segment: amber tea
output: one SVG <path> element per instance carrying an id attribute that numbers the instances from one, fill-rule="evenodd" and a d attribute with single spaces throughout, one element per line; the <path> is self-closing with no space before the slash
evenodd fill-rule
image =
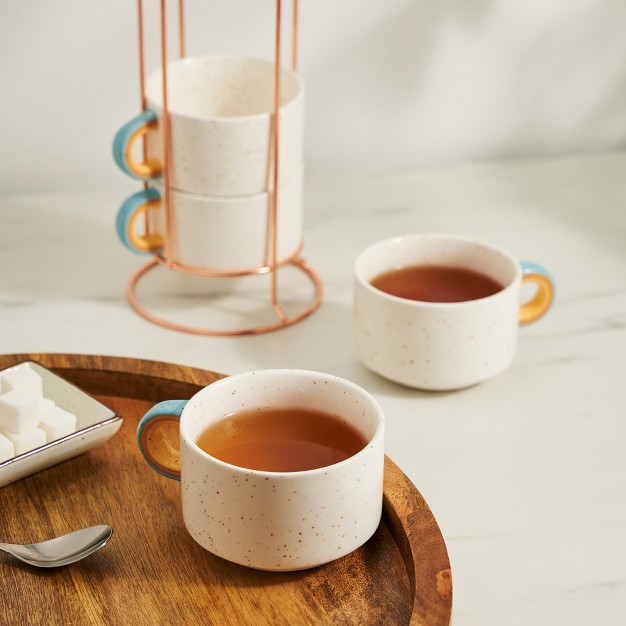
<path id="1" fill-rule="evenodd" d="M 412 300 L 428 302 L 461 302 L 478 299 L 493 295 L 503 289 L 503 285 L 486 275 L 476 271 L 460 267 L 429 265 L 416 265 L 392 270 L 375 277 L 371 282 L 372 286 L 391 295 Z"/>
<path id="2" fill-rule="evenodd" d="M 310 470 L 335 464 L 354 455 L 366 446 L 367 440 L 359 431 L 338 416 L 312 409 L 295 407 L 265 407 L 244 411 L 225 417 L 208 427 L 200 436 L 197 443 L 200 448 L 215 458 L 231 464 L 250 469 L 274 472 L 292 472 Z"/>

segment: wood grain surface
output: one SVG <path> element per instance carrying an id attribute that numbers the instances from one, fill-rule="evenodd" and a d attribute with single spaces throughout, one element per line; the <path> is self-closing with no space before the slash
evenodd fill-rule
<path id="1" fill-rule="evenodd" d="M 0 489 L 0 541 L 32 543 L 94 524 L 109 523 L 115 532 L 106 547 L 80 563 L 54 570 L 39 570 L 23 564 L 8 555 L 0 554 L 0 624 L 127 625 L 166 625 L 213 624 L 217 626 L 272 625 L 379 625 L 449 626 L 451 616 L 452 582 L 446 547 L 438 525 L 417 489 L 390 459 L 385 459 L 384 504 L 383 520 L 374 536 L 360 549 L 325 566 L 299 572 L 276 573 L 256 571 L 226 561 L 205 551 L 188 536 L 182 520 L 179 483 L 158 475 L 143 461 L 136 445 L 135 432 L 138 420 L 153 403 L 167 399 L 186 398 L 223 375 L 198 369 L 158 362 L 90 355 L 26 354 L 0 356 L 0 369 L 27 360 L 35 360 L 88 391 L 124 418 L 122 428 L 111 440 L 85 454 Z"/>

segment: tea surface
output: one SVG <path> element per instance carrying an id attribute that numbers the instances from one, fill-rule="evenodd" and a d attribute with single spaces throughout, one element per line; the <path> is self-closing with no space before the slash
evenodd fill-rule
<path id="1" fill-rule="evenodd" d="M 504 289 L 502 285 L 487 275 L 471 270 L 460 267 L 456 267 L 432 265 L 417 265 L 392 270 L 375 277 L 371 282 L 372 286 L 391 295 L 412 300 L 428 302 L 461 302 L 483 298 L 494 294 Z"/>
<path id="2" fill-rule="evenodd" d="M 334 415 L 316 410 L 294 407 L 263 407 L 233 414 L 213 424 L 200 435 L 197 442 L 199 447 L 212 456 L 230 464 L 261 471 L 290 472 L 309 470 L 332 465 L 352 456 L 365 447 L 367 442 L 364 436 L 353 427 Z"/>

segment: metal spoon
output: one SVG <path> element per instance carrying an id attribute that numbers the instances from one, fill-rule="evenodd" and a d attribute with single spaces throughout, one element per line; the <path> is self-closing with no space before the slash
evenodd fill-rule
<path id="1" fill-rule="evenodd" d="M 105 545 L 112 535 L 112 528 L 107 525 L 98 525 L 70 533 L 62 536 L 38 543 L 24 545 L 16 544 L 0 543 L 0 551 L 4 551 L 33 566 L 48 568 L 62 566 L 78 561 L 93 553 Z"/>

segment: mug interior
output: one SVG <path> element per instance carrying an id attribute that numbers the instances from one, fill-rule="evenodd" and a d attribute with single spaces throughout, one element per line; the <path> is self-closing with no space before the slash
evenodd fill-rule
<path id="1" fill-rule="evenodd" d="M 365 249 L 358 257 L 355 266 L 355 273 L 358 280 L 367 287 L 391 298 L 396 298 L 380 291 L 371 285 L 371 281 L 382 274 L 397 269 L 419 265 L 433 265 L 462 268 L 475 271 L 490 277 L 502 285 L 504 290 L 520 276 L 521 270 L 518 262 L 506 252 L 489 244 L 473 239 L 449 235 L 412 235 L 380 241 Z"/>
<path id="2" fill-rule="evenodd" d="M 370 444 L 375 438 L 382 436 L 384 420 L 382 410 L 376 401 L 364 390 L 350 382 L 330 375 L 300 370 L 270 370 L 232 376 L 216 382 L 196 394 L 188 403 L 183 412 L 180 424 L 180 436 L 197 447 L 198 438 L 212 424 L 230 415 L 254 408 L 271 407 L 298 407 L 329 413 L 337 416 L 358 430 Z"/>
<path id="3" fill-rule="evenodd" d="M 184 59 L 170 63 L 167 68 L 168 94 L 168 107 L 171 113 L 194 118 L 233 118 L 271 113 L 274 109 L 274 64 L 264 60 L 233 56 L 210 56 Z M 302 89 L 301 82 L 297 75 L 282 68 L 281 73 L 281 108 L 294 101 Z M 158 108 L 162 108 L 162 72 L 159 68 L 146 80 L 146 94 L 150 103 Z"/>

